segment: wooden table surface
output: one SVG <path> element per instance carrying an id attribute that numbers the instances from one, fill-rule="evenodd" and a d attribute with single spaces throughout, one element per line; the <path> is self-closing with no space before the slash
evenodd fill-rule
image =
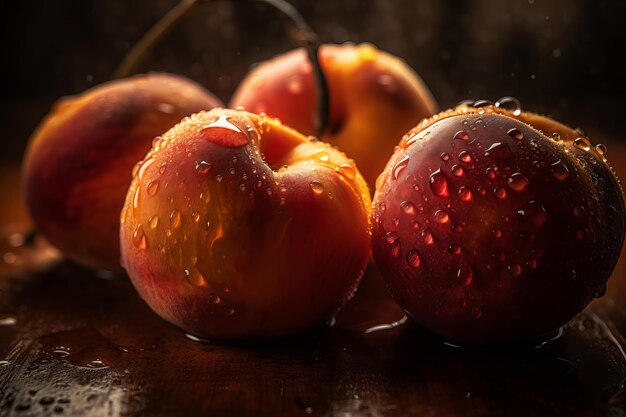
<path id="1" fill-rule="evenodd" d="M 45 416 L 50 415 L 105 416 L 413 416 L 626 416 L 626 356 L 624 352 L 626 328 L 626 255 L 624 251 L 604 297 L 596 301 L 564 328 L 562 336 L 537 349 L 529 346 L 504 346 L 473 350 L 450 347 L 413 325 L 386 295 L 374 269 L 369 270 L 357 295 L 338 315 L 336 323 L 285 339 L 264 343 L 221 344 L 195 341 L 151 312 L 125 277 L 87 270 L 60 260 L 57 253 L 40 240 L 34 246 L 21 245 L 22 233 L 30 227 L 17 191 L 17 169 L 7 168 L 0 173 L 3 206 L 0 213 L 0 416 Z M 621 177 L 626 179 L 626 148 L 613 145 L 608 154 Z"/>

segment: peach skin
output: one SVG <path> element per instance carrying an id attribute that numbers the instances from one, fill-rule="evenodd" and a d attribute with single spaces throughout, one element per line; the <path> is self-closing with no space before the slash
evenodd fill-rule
<path id="1" fill-rule="evenodd" d="M 185 78 L 166 74 L 149 74 L 110 82 L 93 88 L 80 95 L 61 99 L 32 135 L 24 160 L 23 180 L 28 206 L 38 231 L 63 252 L 66 257 L 86 266 L 119 270 L 119 216 L 130 181 L 133 165 L 145 156 L 153 139 L 170 128 L 184 116 L 221 105 L 219 100 L 195 83 Z"/>
<path id="2" fill-rule="evenodd" d="M 139 293 L 157 314 L 195 336 L 211 339 L 276 337 L 305 329 L 330 317 L 355 291 L 370 256 L 369 219 L 371 204 L 367 185 L 352 160 L 326 143 L 310 139 L 281 124 L 278 120 L 241 111 L 216 109 L 186 118 L 156 141 L 136 173 L 126 198 L 121 220 L 120 240 L 123 265 Z"/>
<path id="3" fill-rule="evenodd" d="M 404 133 L 420 121 L 436 112 L 437 106 L 429 90 L 417 74 L 400 59 L 377 49 L 369 44 L 345 44 L 341 45 L 323 45 L 320 49 L 320 62 L 327 79 L 330 96 L 330 109 L 329 126 L 320 139 L 337 146 L 355 160 L 372 190 L 376 178 L 384 168 L 396 145 Z M 240 106 L 249 111 L 277 117 L 285 124 L 306 135 L 316 135 L 316 94 L 314 78 L 304 50 L 298 49 L 279 56 L 260 65 L 250 72 L 235 93 L 230 103 L 233 108 Z"/>

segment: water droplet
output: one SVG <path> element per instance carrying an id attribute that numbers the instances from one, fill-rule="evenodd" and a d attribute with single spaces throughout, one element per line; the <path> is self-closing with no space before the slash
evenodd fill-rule
<path id="1" fill-rule="evenodd" d="M 520 173 L 514 173 L 508 178 L 507 183 L 510 188 L 516 191 L 521 192 L 527 188 L 529 181 L 527 177 Z"/>
<path id="2" fill-rule="evenodd" d="M 430 245 L 434 244 L 434 237 L 430 229 L 426 229 L 425 231 L 424 229 L 423 235 L 425 244 Z"/>
<path id="3" fill-rule="evenodd" d="M 497 198 L 498 197 L 500 199 L 505 199 L 507 198 L 507 194 L 505 189 L 501 187 L 495 187 L 493 191 Z"/>
<path id="4" fill-rule="evenodd" d="M 403 201 L 400 205 L 401 208 L 405 214 L 410 215 L 415 215 L 416 212 L 415 207 L 410 201 Z"/>
<path id="5" fill-rule="evenodd" d="M 482 100 L 477 100 L 473 102 L 472 107 L 479 108 L 483 107 L 492 106 L 493 104 L 493 102 L 489 100 L 480 99 Z"/>
<path id="6" fill-rule="evenodd" d="M 568 168 L 567 167 L 562 161 L 560 158 L 559 160 L 549 166 L 552 174 L 554 178 L 558 180 L 563 181 L 568 178 L 570 173 Z"/>
<path id="7" fill-rule="evenodd" d="M 300 94 L 303 90 L 303 86 L 301 81 L 300 80 L 299 76 L 292 76 L 289 80 L 287 84 L 287 88 L 290 93 L 295 94 Z"/>
<path id="8" fill-rule="evenodd" d="M 380 84 L 387 93 L 392 93 L 396 92 L 398 87 L 396 84 L 393 76 L 389 74 L 384 74 L 384 73 L 379 75 L 377 79 L 379 84 Z"/>
<path id="9" fill-rule="evenodd" d="M 450 220 L 449 214 L 445 211 L 443 210 L 437 210 L 434 215 L 435 221 L 442 224 L 444 223 L 448 223 Z"/>
<path id="10" fill-rule="evenodd" d="M 421 263 L 421 259 L 419 254 L 416 249 L 412 249 L 408 251 L 406 258 L 407 262 L 411 267 L 415 268 L 419 268 Z"/>
<path id="11" fill-rule="evenodd" d="M 315 194 L 322 194 L 324 190 L 324 188 L 321 182 L 316 180 L 312 180 L 309 184 L 312 190 Z"/>
<path id="12" fill-rule="evenodd" d="M 510 96 L 505 96 L 496 101 L 495 105 L 497 108 L 501 108 L 507 110 L 512 111 L 515 116 L 519 116 L 521 113 L 521 102 L 517 98 Z"/>
<path id="13" fill-rule="evenodd" d="M 163 163 L 159 168 L 159 174 L 161 174 L 161 175 L 165 173 L 166 167 L 166 163 Z"/>
<path id="14" fill-rule="evenodd" d="M 471 138 L 470 137 L 468 133 L 464 131 L 459 131 L 454 135 L 454 139 L 463 140 L 463 141 L 467 141 Z"/>
<path id="15" fill-rule="evenodd" d="M 459 159 L 463 162 L 465 163 L 469 163 L 472 162 L 472 156 L 467 152 L 466 151 L 462 151 L 459 155 Z"/>
<path id="16" fill-rule="evenodd" d="M 181 215 L 179 211 L 175 209 L 171 211 L 170 216 L 170 224 L 171 228 L 175 230 L 176 229 L 181 225 Z"/>
<path id="17" fill-rule="evenodd" d="M 231 316 L 235 313 L 235 309 L 232 307 L 225 307 L 224 309 L 224 313 L 229 316 Z"/>
<path id="18" fill-rule="evenodd" d="M 229 147 L 238 147 L 243 146 L 249 143 L 249 138 L 241 129 L 231 122 L 229 117 L 225 115 L 220 115 L 217 120 L 211 123 L 205 128 L 200 131 L 201 135 L 207 140 L 220 146 Z"/>
<path id="19" fill-rule="evenodd" d="M 512 265 L 510 265 L 509 264 L 508 269 L 513 276 L 517 276 L 521 275 L 522 271 L 522 267 L 520 265 L 516 264 Z"/>
<path id="20" fill-rule="evenodd" d="M 155 180 L 155 181 L 150 182 L 147 187 L 147 189 L 148 195 L 152 196 L 156 195 L 159 186 L 159 182 Z"/>
<path id="21" fill-rule="evenodd" d="M 461 187 L 460 187 L 458 192 L 459 196 L 462 201 L 469 202 L 473 200 L 473 196 L 472 191 L 468 188 L 464 186 L 463 186 Z"/>
<path id="22" fill-rule="evenodd" d="M 530 270 L 534 270 L 537 266 L 537 261 L 535 259 L 531 259 L 527 261 L 526 264 Z"/>
<path id="23" fill-rule="evenodd" d="M 430 177 L 429 181 L 432 192 L 436 195 L 440 197 L 448 197 L 449 194 L 448 189 L 448 184 L 447 180 L 445 176 L 441 171 L 441 169 L 437 169 Z"/>
<path id="24" fill-rule="evenodd" d="M 157 215 L 154 215 L 149 221 L 149 225 L 151 229 L 155 229 L 158 225 L 158 223 L 159 219 Z"/>
<path id="25" fill-rule="evenodd" d="M 384 202 L 380 202 L 382 203 L 379 203 L 379 208 L 381 212 L 385 212 L 386 210 L 386 206 Z"/>
<path id="26" fill-rule="evenodd" d="M 396 163 L 392 169 L 392 176 L 394 180 L 397 180 L 400 173 L 408 166 L 409 162 L 409 156 L 406 156 Z"/>
<path id="27" fill-rule="evenodd" d="M 353 180 L 356 176 L 356 171 L 354 167 L 352 165 L 348 164 L 343 164 L 339 166 L 339 169 L 340 173 L 350 180 Z"/>
<path id="28" fill-rule="evenodd" d="M 469 286 L 472 284 L 474 275 L 472 269 L 468 266 L 464 266 L 457 269 L 457 278 L 459 278 L 463 280 L 464 287 L 465 286 Z"/>
<path id="29" fill-rule="evenodd" d="M 595 149 L 598 154 L 603 157 L 606 157 L 608 150 L 605 144 L 597 144 L 594 149 Z"/>
<path id="30" fill-rule="evenodd" d="M 199 161 L 201 162 L 196 162 L 195 168 L 198 173 L 202 175 L 206 174 L 210 171 L 211 167 L 211 166 L 208 162 L 204 161 Z"/>
<path id="31" fill-rule="evenodd" d="M 321 150 L 317 150 L 313 155 L 315 158 L 323 162 L 328 162 L 329 160 L 329 154 L 325 151 Z"/>
<path id="32" fill-rule="evenodd" d="M 220 296 L 216 294 L 212 293 L 210 294 L 209 295 L 209 301 L 213 304 L 220 304 L 221 302 L 222 301 Z"/>
<path id="33" fill-rule="evenodd" d="M 152 156 L 150 159 L 144 160 L 139 169 L 137 175 L 138 179 L 141 180 L 146 172 L 147 168 L 153 164 L 155 160 Z"/>
<path id="34" fill-rule="evenodd" d="M 450 159 L 450 155 L 447 153 L 442 153 L 441 155 L 441 159 L 444 161 L 448 161 Z"/>
<path id="35" fill-rule="evenodd" d="M 135 247 L 136 247 L 143 250 L 147 249 L 148 245 L 147 239 L 144 232 L 143 228 L 141 224 L 138 224 L 133 234 L 132 240 Z"/>
<path id="36" fill-rule="evenodd" d="M 417 230 L 421 227 L 420 223 L 416 220 L 413 220 L 411 223 L 413 229 Z"/>
<path id="37" fill-rule="evenodd" d="M 448 251 L 449 253 L 455 255 L 460 255 L 462 252 L 462 250 L 460 246 L 455 244 L 451 244 L 450 246 L 449 244 Z"/>
<path id="38" fill-rule="evenodd" d="M 400 246 L 400 241 L 399 237 L 396 233 L 392 232 L 388 232 L 385 236 L 385 239 L 390 249 L 393 256 L 397 256 L 399 252 Z"/>
<path id="39" fill-rule="evenodd" d="M 583 206 L 575 206 L 573 210 L 573 212 L 576 217 L 580 217 L 584 215 L 585 210 Z"/>
<path id="40" fill-rule="evenodd" d="M 524 137 L 523 133 L 519 130 L 517 128 L 513 128 L 507 131 L 507 135 L 517 140 L 522 140 Z"/>
<path id="41" fill-rule="evenodd" d="M 455 176 L 459 177 L 464 175 L 464 168 L 459 165 L 453 165 L 452 168 L 452 172 Z"/>
<path id="42" fill-rule="evenodd" d="M 591 148 L 591 143 L 587 137 L 583 136 L 579 137 L 574 140 L 574 145 L 578 148 L 585 151 L 589 151 Z"/>
<path id="43" fill-rule="evenodd" d="M 215 177 L 217 182 L 221 182 L 223 179 L 222 175 L 218 174 L 217 173 L 216 177 Z"/>
<path id="44" fill-rule="evenodd" d="M 198 223 L 200 220 L 200 214 L 197 212 L 192 212 L 191 216 L 194 221 L 194 222 Z"/>
<path id="45" fill-rule="evenodd" d="M 546 212 L 544 207 L 536 201 L 532 200 L 527 203 L 520 208 L 517 213 L 522 219 L 530 221 L 538 227 L 542 226 L 547 220 L 548 216 Z"/>
<path id="46" fill-rule="evenodd" d="M 512 153 L 509 147 L 506 143 L 498 142 L 494 143 L 485 151 L 484 156 L 486 157 L 491 156 L 495 158 L 502 159 L 509 158 L 512 154 Z"/>

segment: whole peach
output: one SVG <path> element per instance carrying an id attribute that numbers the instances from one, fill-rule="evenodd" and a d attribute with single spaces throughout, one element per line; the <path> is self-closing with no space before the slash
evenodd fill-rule
<path id="1" fill-rule="evenodd" d="M 121 250 L 123 264 L 138 292 L 157 314 L 194 335 L 212 339 L 274 337 L 304 329 L 331 316 L 354 292 L 370 256 L 369 219 L 371 204 L 366 183 L 351 160 L 328 144 L 307 138 L 273 119 L 241 111 L 215 109 L 188 117 L 163 135 L 143 161 L 129 188 L 121 220 Z"/>
<path id="2" fill-rule="evenodd" d="M 189 114 L 219 106 L 220 101 L 197 84 L 183 77 L 155 73 L 109 82 L 95 87 L 80 95 L 61 99 L 34 132 L 27 149 L 23 167 L 23 183 L 29 209 L 37 229 L 69 258 L 84 265 L 114 270 L 119 270 L 119 215 L 130 182 L 132 167 L 142 159 L 150 148 L 152 140 Z"/>
<path id="3" fill-rule="evenodd" d="M 420 325 L 455 343 L 476 344 L 540 338 L 562 326 L 596 297 L 602 295 L 620 253 L 624 238 L 624 202 L 619 183 L 606 159 L 606 148 L 601 145 L 594 147 L 581 133 L 544 116 L 488 106 L 483 108 L 460 106 L 425 121 L 406 134 L 378 182 L 373 219 L 373 255 L 395 299 Z"/>
<path id="4" fill-rule="evenodd" d="M 355 160 L 372 190 L 376 178 L 381 172 L 403 134 L 422 119 L 431 115 L 438 109 L 429 90 L 417 74 L 400 59 L 377 49 L 370 44 L 344 44 L 340 45 L 323 45 L 320 49 L 320 62 L 327 79 L 330 96 L 330 120 L 328 130 L 322 135 L 321 139 L 337 146 Z M 316 89 L 311 67 L 302 48 L 286 53 L 256 67 L 243 81 L 231 100 L 231 107 L 241 106 L 249 111 L 277 117 L 285 124 L 307 135 L 316 135 Z"/>

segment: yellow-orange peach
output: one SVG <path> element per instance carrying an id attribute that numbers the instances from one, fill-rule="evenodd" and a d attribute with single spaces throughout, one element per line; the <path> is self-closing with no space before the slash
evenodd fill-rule
<path id="1" fill-rule="evenodd" d="M 271 118 L 240 111 L 216 109 L 191 116 L 163 135 L 143 161 L 129 189 L 121 219 L 121 249 L 123 265 L 141 296 L 162 317 L 196 336 L 212 339 L 274 337 L 304 329 L 331 316 L 354 292 L 370 256 L 369 234 L 370 196 L 365 182 L 353 162 L 342 153 L 323 142 L 311 140 Z"/>
<path id="2" fill-rule="evenodd" d="M 145 156 L 153 139 L 170 128 L 184 116 L 221 105 L 219 100 L 195 83 L 185 78 L 166 74 L 149 74 L 111 82 L 95 87 L 80 95 L 61 99 L 33 134 L 26 153 L 23 169 L 23 179 L 28 206 L 37 229 L 69 258 L 84 265 L 115 270 L 119 268 L 119 214 L 130 182 L 133 165 Z"/>
<path id="3" fill-rule="evenodd" d="M 322 135 L 321 139 L 337 146 L 355 160 L 372 190 L 376 178 L 384 168 L 396 145 L 404 133 L 420 121 L 436 112 L 437 106 L 429 90 L 417 74 L 400 59 L 377 49 L 369 44 L 323 45 L 320 49 L 320 62 L 328 81 L 330 97 L 330 118 L 329 129 Z M 316 131 L 316 89 L 311 67 L 302 48 L 279 56 L 255 68 L 241 84 L 230 103 L 231 107 L 241 106 L 248 111 L 259 113 L 263 112 L 278 118 L 285 124 L 307 135 L 314 135 Z"/>

